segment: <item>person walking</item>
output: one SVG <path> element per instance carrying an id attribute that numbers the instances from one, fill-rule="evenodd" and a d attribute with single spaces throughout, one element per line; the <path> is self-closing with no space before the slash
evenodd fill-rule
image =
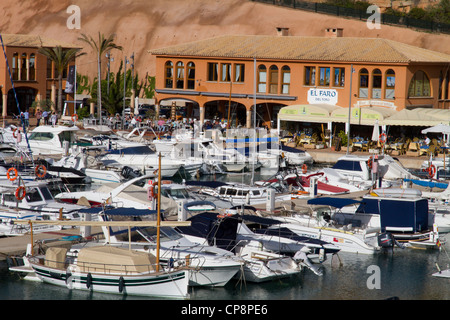
<path id="1" fill-rule="evenodd" d="M 28 108 L 26 111 L 25 109 L 24 116 L 24 124 L 27 129 L 29 126 L 29 113 Z"/>
<path id="2" fill-rule="evenodd" d="M 57 116 L 56 112 L 52 112 L 51 118 L 51 122 L 53 127 L 56 126 L 57 122 Z"/>
<path id="3" fill-rule="evenodd" d="M 49 116 L 48 115 L 48 111 L 46 110 L 44 110 L 42 114 L 42 118 L 44 119 L 44 125 L 48 125 L 48 120 Z"/>
<path id="4" fill-rule="evenodd" d="M 36 113 L 35 114 L 36 119 L 37 123 L 36 126 L 37 128 L 40 124 L 40 122 L 42 115 L 42 114 L 40 110 L 41 109 L 37 109 Z"/>

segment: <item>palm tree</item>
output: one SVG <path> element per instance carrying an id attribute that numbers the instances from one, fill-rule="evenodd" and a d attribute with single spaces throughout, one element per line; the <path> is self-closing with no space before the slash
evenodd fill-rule
<path id="1" fill-rule="evenodd" d="M 113 34 L 106 38 L 99 32 L 97 41 L 90 36 L 82 34 L 79 40 L 85 42 L 90 45 L 91 48 L 97 53 L 98 69 L 98 82 L 97 80 L 98 85 L 97 89 L 98 91 L 97 100 L 99 116 L 100 122 L 99 120 L 100 126 L 102 123 L 102 118 L 101 99 L 102 101 L 101 94 L 101 58 L 105 52 L 109 52 L 110 50 L 115 49 L 122 50 L 122 47 L 117 45 L 113 42 L 115 35 Z"/>
<path id="2" fill-rule="evenodd" d="M 56 109 L 59 114 L 62 112 L 62 78 L 64 70 L 68 67 L 69 63 L 74 59 L 86 53 L 80 53 L 81 48 L 63 48 L 60 46 L 55 47 L 43 47 L 39 48 L 38 52 L 46 57 L 50 60 L 54 62 L 55 67 L 58 73 L 58 97 Z"/>

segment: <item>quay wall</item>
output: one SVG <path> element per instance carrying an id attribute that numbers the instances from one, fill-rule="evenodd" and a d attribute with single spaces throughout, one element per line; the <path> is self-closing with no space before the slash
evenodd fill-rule
<path id="1" fill-rule="evenodd" d="M 315 163 L 323 164 L 326 163 L 334 164 L 337 160 L 339 158 L 345 155 L 347 153 L 344 151 L 333 151 L 330 149 L 305 149 L 313 158 Z M 422 164 L 427 158 L 424 156 L 417 157 L 401 156 L 395 156 L 405 168 L 412 169 L 420 169 Z M 351 152 L 350 154 L 360 155 L 367 154 L 367 152 L 363 153 L 364 152 Z"/>

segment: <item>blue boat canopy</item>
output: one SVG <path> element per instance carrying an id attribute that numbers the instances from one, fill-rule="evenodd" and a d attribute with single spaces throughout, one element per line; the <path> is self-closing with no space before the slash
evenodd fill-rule
<path id="1" fill-rule="evenodd" d="M 318 205 L 326 205 L 331 206 L 337 208 L 342 208 L 348 205 L 359 203 L 363 203 L 362 202 L 357 200 L 344 198 L 340 198 L 322 197 L 318 197 L 320 198 L 316 198 L 308 200 L 307 204 Z"/>
<path id="2" fill-rule="evenodd" d="M 112 208 L 114 209 L 109 209 L 105 210 L 105 214 L 109 215 L 122 216 L 141 216 L 157 214 L 157 210 L 140 209 L 132 208 Z M 94 207 L 96 208 L 91 208 L 83 209 L 79 210 L 79 212 L 84 213 L 88 213 L 92 214 L 99 213 L 103 211 L 103 207 Z M 163 210 L 160 211 L 163 212 Z"/>

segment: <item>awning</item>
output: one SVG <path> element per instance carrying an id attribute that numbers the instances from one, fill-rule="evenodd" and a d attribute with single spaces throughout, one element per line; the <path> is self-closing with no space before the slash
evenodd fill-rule
<path id="1" fill-rule="evenodd" d="M 370 107 L 353 107 L 351 111 L 350 121 L 351 125 L 374 125 L 378 119 L 378 124 L 380 125 L 384 124 L 384 120 L 396 113 L 396 111 L 385 107 L 377 107 L 374 106 Z M 348 122 L 348 108 L 338 108 L 331 113 L 331 121 L 336 122 Z"/>
<path id="2" fill-rule="evenodd" d="M 340 109 L 340 107 L 334 105 L 320 104 L 322 105 L 314 104 L 307 104 L 303 105 L 294 105 L 288 106 L 281 108 L 278 114 L 278 119 L 280 120 L 289 121 L 306 122 L 325 123 L 331 121 L 330 116 L 332 111 L 336 109 Z"/>
<path id="3" fill-rule="evenodd" d="M 391 116 L 382 123 L 386 125 L 403 126 L 434 126 L 443 123 L 450 123 L 450 110 L 440 109 L 418 108 L 412 110 L 404 109 L 398 112 Z"/>

